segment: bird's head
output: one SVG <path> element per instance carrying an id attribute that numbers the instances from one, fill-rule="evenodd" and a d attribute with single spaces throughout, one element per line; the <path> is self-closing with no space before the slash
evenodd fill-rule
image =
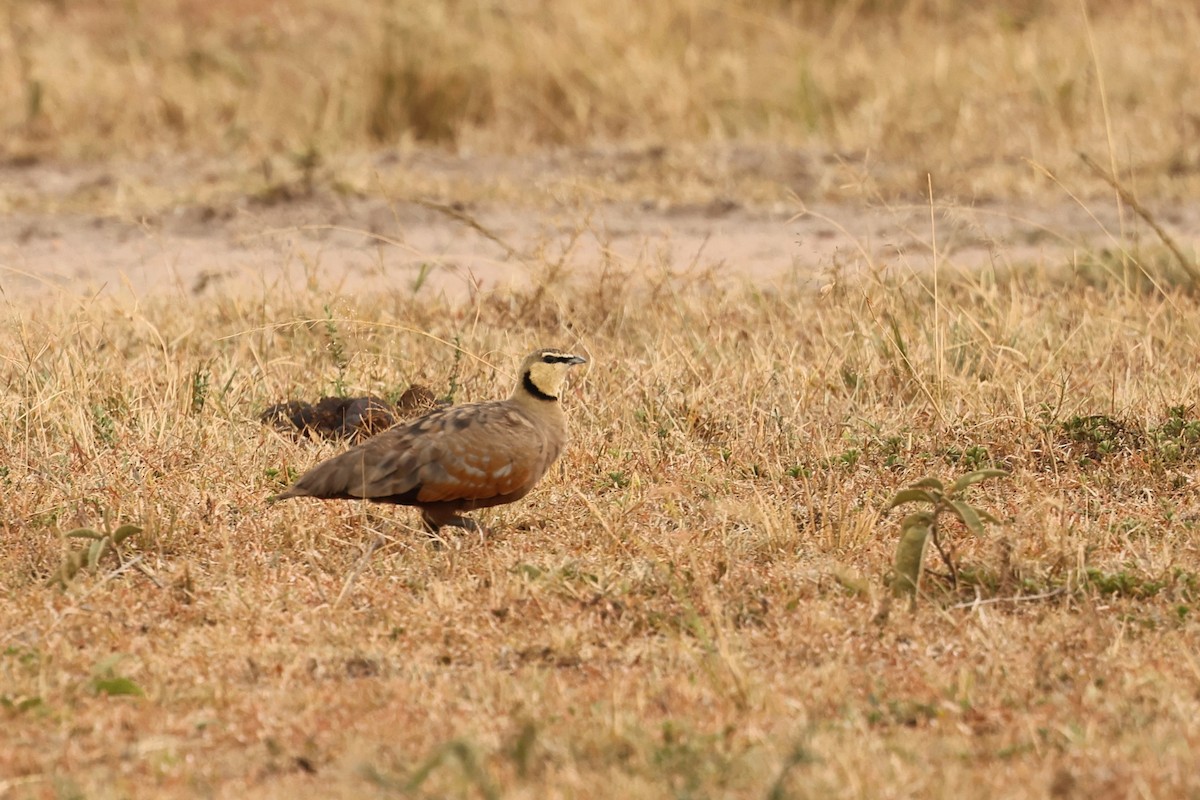
<path id="1" fill-rule="evenodd" d="M 526 394 L 541 401 L 557 401 L 568 370 L 573 366 L 586 363 L 586 358 L 553 348 L 538 349 L 527 356 L 520 367 L 516 392 Z"/>

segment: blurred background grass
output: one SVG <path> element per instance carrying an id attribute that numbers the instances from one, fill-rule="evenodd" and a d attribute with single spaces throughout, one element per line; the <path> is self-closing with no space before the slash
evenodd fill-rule
<path id="1" fill-rule="evenodd" d="M 7 160 L 139 158 L 173 152 L 255 157 L 283 151 L 331 154 L 392 147 L 434 146 L 462 153 L 520 153 L 549 146 L 586 147 L 762 142 L 815 149 L 852 162 L 903 162 L 933 174 L 970 170 L 995 174 L 995 192 L 1019 191 L 1005 175 L 1028 168 L 1026 159 L 1054 170 L 1081 150 L 1121 165 L 1142 193 L 1174 195 L 1190 192 L 1200 168 L 1200 85 L 1195 79 L 1195 42 L 1200 40 L 1200 6 L 1155 0 L 1145 3 L 920 0 L 798 1 L 613 0 L 468 2 L 272 0 L 16 0 L 6 5 L 0 48 L 0 120 L 5 132 L 0 157 Z M 975 194 L 989 192 L 987 180 L 972 184 Z"/>

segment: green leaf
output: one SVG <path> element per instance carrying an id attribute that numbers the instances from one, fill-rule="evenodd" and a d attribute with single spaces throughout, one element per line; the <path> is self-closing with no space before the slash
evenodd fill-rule
<path id="1" fill-rule="evenodd" d="M 87 551 L 86 565 L 88 569 L 95 569 L 100 559 L 103 555 L 108 544 L 109 539 L 103 538 L 92 542 Z"/>
<path id="2" fill-rule="evenodd" d="M 535 580 L 542 576 L 545 571 L 536 565 L 528 563 L 521 563 L 513 570 L 529 581 Z"/>
<path id="3" fill-rule="evenodd" d="M 974 509 L 982 521 L 995 524 L 1000 524 L 1002 521 L 984 509 Z"/>
<path id="4" fill-rule="evenodd" d="M 942 482 L 936 478 L 931 476 L 922 479 L 913 484 L 912 483 L 912 488 L 929 488 L 940 492 L 944 489 Z"/>
<path id="5" fill-rule="evenodd" d="M 64 578 L 69 580 L 75 576 L 82 567 L 86 556 L 86 552 L 81 550 L 70 554 L 64 559 L 61 571 Z"/>
<path id="6" fill-rule="evenodd" d="M 953 482 L 948 491 L 949 494 L 955 494 L 959 493 L 968 487 L 989 478 L 1006 476 L 1010 474 L 1007 470 L 992 468 L 978 470 L 965 474 Z"/>
<path id="7" fill-rule="evenodd" d="M 92 529 L 86 528 L 77 528 L 65 533 L 63 537 L 70 538 L 84 538 L 96 540 L 104 538 L 104 535 Z"/>
<path id="8" fill-rule="evenodd" d="M 120 545 L 125 539 L 131 536 L 142 532 L 144 528 L 131 524 L 126 524 L 119 527 L 111 536 L 114 545 Z"/>
<path id="9" fill-rule="evenodd" d="M 935 516 L 930 512 L 918 512 L 905 518 L 901 527 L 901 537 L 895 553 L 894 570 L 892 585 L 895 596 L 915 598 L 921 574 L 924 553 Z"/>
<path id="10" fill-rule="evenodd" d="M 113 696 L 144 696 L 144 692 L 136 682 L 126 677 L 114 676 L 115 677 L 94 678 L 92 682 L 93 689 L 98 693 Z"/>
<path id="11" fill-rule="evenodd" d="M 953 500 L 949 502 L 953 508 L 955 513 L 971 532 L 980 536 L 984 534 L 984 526 L 976 509 L 964 502 L 959 500 Z"/>
<path id="12" fill-rule="evenodd" d="M 936 505 L 937 501 L 934 496 L 924 489 L 910 487 L 899 491 L 891 500 L 887 505 L 885 510 L 889 510 L 899 505 L 912 502 L 927 502 Z"/>
<path id="13" fill-rule="evenodd" d="M 42 706 L 43 702 L 41 698 L 37 696 L 31 696 L 17 697 L 6 695 L 0 695 L 0 707 L 10 711 L 19 712 L 24 712 Z"/>

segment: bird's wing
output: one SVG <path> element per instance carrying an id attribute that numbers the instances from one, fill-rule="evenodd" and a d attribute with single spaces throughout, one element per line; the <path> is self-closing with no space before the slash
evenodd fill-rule
<path id="1" fill-rule="evenodd" d="M 527 492 L 543 475 L 549 463 L 546 438 L 526 416 L 502 402 L 463 407 L 461 414 L 450 414 L 432 431 L 416 440 L 419 491 L 416 500 L 425 503 L 461 500 L 479 500 Z"/>
<path id="2" fill-rule="evenodd" d="M 390 430 L 314 468 L 295 484 L 296 493 L 321 497 L 404 498 L 403 502 L 422 503 L 462 500 L 481 500 L 525 491 L 540 479 L 552 459 L 546 438 L 526 416 L 503 401 L 459 406 L 431 413 L 404 426 Z"/>

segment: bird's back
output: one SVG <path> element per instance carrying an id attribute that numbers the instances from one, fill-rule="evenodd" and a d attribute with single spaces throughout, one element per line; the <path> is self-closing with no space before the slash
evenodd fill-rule
<path id="1" fill-rule="evenodd" d="M 504 503 L 520 498 L 536 484 L 561 451 L 566 439 L 565 420 L 557 405 L 533 412 L 510 400 L 463 405 L 436 411 L 381 434 L 314 468 L 278 497 L 305 496 L 324 498 L 358 498 L 410 505 L 447 503 L 478 507 L 498 498 Z"/>

